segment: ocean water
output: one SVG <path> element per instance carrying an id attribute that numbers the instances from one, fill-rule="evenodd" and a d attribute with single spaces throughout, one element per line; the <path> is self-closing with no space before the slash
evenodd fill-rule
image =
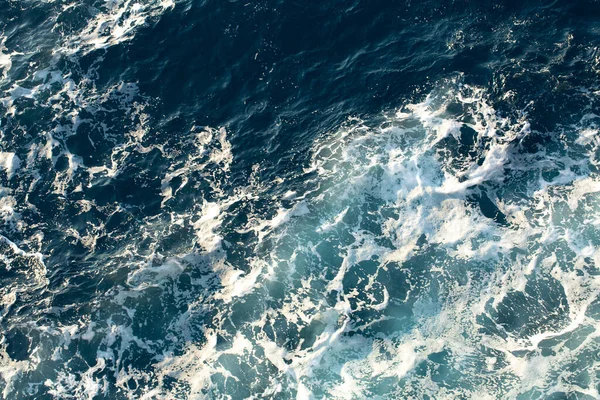
<path id="1" fill-rule="evenodd" d="M 0 0 L 0 396 L 8 399 L 600 399 L 600 1 L 583 1 L 247 0 Z"/>

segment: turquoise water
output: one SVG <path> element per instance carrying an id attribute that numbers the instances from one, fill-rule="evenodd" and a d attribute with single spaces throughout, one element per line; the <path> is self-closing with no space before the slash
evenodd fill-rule
<path id="1" fill-rule="evenodd" d="M 407 2 L 69 1 L 0 1 L 0 390 L 5 399 L 591 399 L 600 398 L 600 236 L 599 122 L 600 6 L 597 2 Z"/>

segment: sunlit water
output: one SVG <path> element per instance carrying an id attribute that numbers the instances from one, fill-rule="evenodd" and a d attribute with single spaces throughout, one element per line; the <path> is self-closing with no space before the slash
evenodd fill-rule
<path id="1" fill-rule="evenodd" d="M 600 134 L 600 4 L 593 1 L 541 3 L 395 2 L 77 1 L 0 1 L 0 390 L 5 399 L 467 399 L 600 399 Z"/>

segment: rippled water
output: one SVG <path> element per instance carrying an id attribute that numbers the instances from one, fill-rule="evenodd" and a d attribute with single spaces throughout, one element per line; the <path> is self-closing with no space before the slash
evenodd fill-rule
<path id="1" fill-rule="evenodd" d="M 129 1 L 0 0 L 0 391 L 5 399 L 464 399 L 600 399 L 600 4 L 596 1 L 512 2 L 426 1 Z"/>

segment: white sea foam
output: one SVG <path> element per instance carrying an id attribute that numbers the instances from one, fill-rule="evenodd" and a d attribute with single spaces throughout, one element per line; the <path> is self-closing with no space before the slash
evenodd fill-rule
<path id="1" fill-rule="evenodd" d="M 67 37 L 63 46 L 54 50 L 56 52 L 65 52 L 70 55 L 79 52 L 87 53 L 99 49 L 104 49 L 132 39 L 137 31 L 152 19 L 161 15 L 174 7 L 175 3 L 171 0 L 164 0 L 144 2 L 139 2 L 128 0 L 119 0 L 115 1 L 108 1 L 98 7 L 82 30 L 71 36 Z"/>
<path id="2" fill-rule="evenodd" d="M 12 67 L 12 57 L 16 55 L 22 55 L 23 53 L 18 52 L 14 51 L 9 53 L 5 52 L 8 50 L 5 45 L 7 37 L 3 36 L 0 36 L 0 70 L 2 70 L 2 78 L 3 80 L 8 77 L 9 72 Z"/>
<path id="3" fill-rule="evenodd" d="M 68 149 L 65 141 L 84 122 L 76 115 L 31 145 L 25 160 L 6 150 L 0 161 L 11 186 L 22 173 L 32 177 L 42 159 L 56 165 L 60 156 L 66 160 L 63 170 L 52 175 L 54 192 L 65 197 L 118 177 L 131 155 L 157 151 L 168 165 L 159 177 L 162 215 L 139 218 L 134 232 L 112 236 L 92 215 L 101 209 L 106 220 L 127 215 L 126 207 L 77 200 L 78 215 L 93 220 L 64 230 L 66 237 L 92 250 L 108 239 L 126 242 L 100 263 L 108 280 L 124 276 L 121 286 L 95 298 L 94 310 L 71 326 L 35 326 L 52 349 L 40 347 L 28 362 L 14 361 L 2 347 L 0 370 L 7 399 L 20 375 L 36 370 L 40 362 L 65 358 L 79 341 L 96 347 L 96 362 L 77 375 L 65 369 L 43 382 L 53 396 L 85 398 L 106 395 L 115 384 L 128 398 L 208 398 L 229 382 L 264 389 L 268 396 L 291 392 L 299 399 L 323 396 L 342 399 L 376 397 L 379 383 L 396 397 L 410 397 L 418 393 L 441 398 L 478 396 L 482 398 L 515 397 L 537 390 L 548 394 L 566 387 L 556 376 L 582 354 L 594 350 L 599 326 L 590 313 L 600 293 L 600 283 L 592 270 L 600 267 L 595 234 L 600 216 L 598 179 L 586 165 L 594 163 L 599 144 L 586 117 L 563 146 L 580 146 L 588 159 L 572 160 L 567 153 L 535 154 L 520 152 L 520 140 L 533 134 L 524 114 L 513 121 L 496 114 L 483 90 L 451 82 L 422 101 L 383 118 L 379 125 L 354 118 L 314 143 L 312 161 L 298 178 L 304 185 L 277 197 L 262 195 L 285 180 L 262 182 L 258 165 L 245 187 L 227 189 L 227 179 L 236 160 L 226 129 L 194 126 L 185 140 L 185 155 L 163 144 L 148 144 L 149 125 L 135 85 L 121 83 L 100 94 L 49 70 L 39 75 L 40 85 L 25 91 L 15 86 L 3 101 L 17 113 L 19 97 L 41 98 L 54 90 L 93 111 L 107 98 L 120 99 L 122 110 L 130 110 L 135 122 L 118 138 L 101 165 L 92 166 Z M 46 286 L 47 278 L 42 256 L 4 238 L 3 263 L 22 274 L 22 280 L 1 290 L 2 318 L 16 305 L 18 293 Z M 26 231 L 15 193 L 4 187 L 0 195 L 0 212 L 4 226 L 13 226 L 16 232 Z M 555 286 L 562 305 L 552 312 L 532 290 L 542 281 Z M 85 43 L 103 46 L 127 39 L 138 24 L 135 20 L 111 37 Z M 168 302 L 177 305 L 152 327 L 143 310 L 161 310 Z M 152 362 L 142 371 L 128 362 L 131 352 L 140 352 Z M 465 131 L 475 133 L 469 155 L 458 150 Z M 439 384 L 441 370 L 463 387 L 454 391 Z M 503 217 L 491 217 L 480 199 L 484 194 Z M 594 377 L 589 387 L 568 386 L 591 396 L 597 396 Z M 36 267 L 24 274 L 17 257 L 26 258 Z M 525 307 L 511 302 L 520 295 L 536 301 Z M 195 193 L 193 204 L 182 211 L 176 205 Z M 525 320 L 530 307 L 539 307 L 532 324 Z M 44 238 L 33 235 L 23 243 L 33 246 Z M 449 103 L 460 106 L 461 113 L 448 111 Z M 542 173 L 550 168 L 556 172 L 550 179 Z M 106 374 L 115 375 L 116 383 L 108 382 Z M 509 320 L 517 313 L 525 322 Z M 227 225 L 242 215 L 239 225 Z M 230 252 L 232 246 L 246 253 Z"/>
<path id="4" fill-rule="evenodd" d="M 497 116 L 479 89 L 466 88 L 470 93 L 460 93 L 453 99 L 474 108 L 474 122 L 465 123 L 452 120 L 445 114 L 443 105 L 433 109 L 434 97 L 395 115 L 392 128 L 374 129 L 354 120 L 334 136 L 316 144 L 312 166 L 305 172 L 318 171 L 320 190 L 309 202 L 303 195 L 296 195 L 302 208 L 281 208 L 271 220 L 251 220 L 245 233 L 254 231 L 261 242 L 267 237 L 282 238 L 294 233 L 282 226 L 304 226 L 303 220 L 319 209 L 328 211 L 327 217 L 315 223 L 313 240 L 318 241 L 319 235 L 330 234 L 338 227 L 351 230 L 354 239 L 340 253 L 342 259 L 335 275 L 325 283 L 328 291 L 336 293 L 337 301 L 332 308 L 293 293 L 286 295 L 290 301 L 272 315 L 282 313 L 287 321 L 304 326 L 318 320 L 325 326 L 312 345 L 306 348 L 286 349 L 270 340 L 253 338 L 263 350 L 265 359 L 287 377 L 269 389 L 273 394 L 281 390 L 281 382 L 292 381 L 299 398 L 310 398 L 313 383 L 322 381 L 315 372 L 339 367 L 341 383 L 328 394 L 333 398 L 354 398 L 368 395 L 370 382 L 390 377 L 408 382 L 426 393 L 440 393 L 443 398 L 452 394 L 427 377 L 412 378 L 415 368 L 427 362 L 432 354 L 447 352 L 460 365 L 468 357 L 480 357 L 483 365 L 497 374 L 495 378 L 514 382 L 509 397 L 546 387 L 551 374 L 572 357 L 572 351 L 562 347 L 555 356 L 516 356 L 514 352 L 527 351 L 537 354 L 542 341 L 568 336 L 582 326 L 597 325 L 584 314 L 598 295 L 596 283 L 586 275 L 547 263 L 542 257 L 546 251 L 535 242 L 552 244 L 565 238 L 578 258 L 574 265 L 583 265 L 585 258 L 598 259 L 597 252 L 586 242 L 550 233 L 556 230 L 555 217 L 540 207 L 532 221 L 526 215 L 527 207 L 502 199 L 501 184 L 509 173 L 520 170 L 514 159 L 514 144 L 531 131 L 526 121 L 521 120 L 512 126 Z M 444 303 L 437 305 L 435 300 L 417 296 L 413 309 L 416 325 L 409 331 L 380 341 L 358 336 L 346 337 L 353 313 L 367 306 L 377 312 L 385 312 L 390 303 L 410 299 L 394 299 L 386 286 L 376 290 L 373 275 L 365 289 L 370 302 L 355 301 L 361 293 L 343 284 L 356 266 L 373 259 L 380 260 L 380 268 L 390 269 L 409 261 L 418 252 L 421 237 L 425 237 L 429 246 L 440 246 L 451 259 L 463 260 L 473 267 L 492 263 L 496 270 L 490 270 L 486 281 L 480 282 L 471 277 L 477 270 L 467 273 L 465 283 L 458 283 L 463 273 L 450 264 L 432 265 L 428 273 L 444 275 Z M 507 337 L 480 335 L 478 316 L 488 313 L 486 306 L 490 301 L 496 309 L 516 292 L 523 292 L 535 275 L 548 273 L 562 284 L 570 310 L 566 318 L 567 323 L 559 328 L 547 327 L 529 337 L 510 332 Z M 540 181 L 529 182 L 535 194 L 531 201 L 532 210 L 539 204 L 566 205 L 574 211 L 595 192 L 595 180 L 585 174 L 561 174 L 549 185 Z M 437 156 L 435 150 L 444 139 L 460 139 L 460 129 L 466 126 L 478 133 L 475 146 L 486 147 L 482 163 L 466 163 L 458 170 L 450 169 L 450 162 Z M 384 199 L 383 206 L 394 210 L 396 217 L 376 219 L 392 246 L 378 244 L 379 237 L 368 230 L 352 228 L 352 210 L 366 195 Z M 483 214 L 482 210 L 467 200 L 483 183 L 510 225 L 503 226 Z M 254 269 L 241 286 L 240 297 L 252 292 L 248 287 L 258 287 L 257 277 L 267 270 Z M 471 387 L 484 398 L 494 398 L 498 395 L 492 382 Z M 500 369 L 498 357 L 478 356 L 480 343 L 496 351 L 507 364 Z M 299 253 L 295 250 L 289 263 L 273 258 L 275 276 L 286 266 L 295 264 Z M 420 122 L 423 132 L 401 128 L 415 120 Z M 235 282 L 242 272 L 233 270 L 227 282 Z M 379 168 L 383 170 L 377 184 L 371 173 Z M 308 289 L 319 278 L 315 276 L 302 284 Z M 582 145 L 593 146 L 593 140 L 580 141 Z M 346 353 L 357 356 L 341 362 Z M 565 194 L 565 198 L 551 193 L 557 190 Z M 298 264 L 289 273 L 306 267 Z M 513 260 L 514 250 L 522 253 Z M 592 396 L 595 391 L 580 389 Z M 266 320 L 254 322 L 262 326 Z"/>

